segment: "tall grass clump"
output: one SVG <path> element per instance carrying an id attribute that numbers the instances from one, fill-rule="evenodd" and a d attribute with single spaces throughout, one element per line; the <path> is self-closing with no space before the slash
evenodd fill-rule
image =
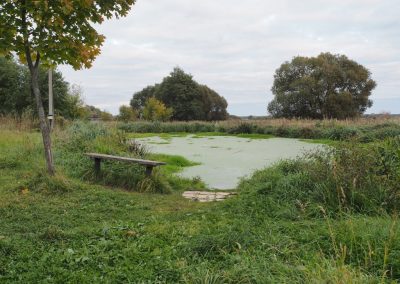
<path id="1" fill-rule="evenodd" d="M 61 132 L 58 136 L 56 153 L 55 155 L 56 161 L 66 172 L 70 176 L 108 185 L 120 187 L 130 190 L 151 192 L 166 193 L 170 191 L 170 187 L 164 177 L 156 174 L 148 178 L 145 177 L 145 168 L 137 164 L 130 164 L 114 161 L 103 160 L 101 164 L 101 171 L 99 175 L 95 173 L 92 160 L 84 154 L 90 152 L 105 154 L 144 159 L 148 156 L 148 150 L 143 146 L 128 140 L 124 132 L 108 128 L 101 124 L 92 123 L 76 122 L 69 127 L 66 131 Z M 142 185 L 146 180 L 146 186 Z"/>
<path id="2" fill-rule="evenodd" d="M 293 160 L 282 161 L 273 167 L 258 171 L 250 178 L 242 181 L 239 187 L 242 204 L 251 212 L 266 214 L 273 217 L 280 217 L 294 219 L 312 216 L 321 216 L 322 209 L 330 216 L 337 216 L 342 214 L 358 213 L 372 215 L 391 214 L 400 211 L 400 138 L 391 138 L 379 143 L 364 145 L 353 142 L 342 143 L 333 148 L 327 148 L 321 151 L 308 154 L 304 157 Z"/>

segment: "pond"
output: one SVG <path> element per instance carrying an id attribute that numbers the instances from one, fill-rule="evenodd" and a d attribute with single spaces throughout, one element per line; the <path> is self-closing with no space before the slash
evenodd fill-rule
<path id="1" fill-rule="evenodd" d="M 143 144 L 146 144 L 151 152 L 173 155 L 180 155 L 192 161 L 202 163 L 199 165 L 185 168 L 179 175 L 189 178 L 200 177 L 211 189 L 234 189 L 242 177 L 252 174 L 256 170 L 269 166 L 282 159 L 293 158 L 300 155 L 305 152 L 314 150 L 321 147 L 321 145 L 304 142 L 296 139 L 279 138 L 259 139 L 253 139 L 230 136 L 220 136 L 200 137 L 192 135 L 184 137 L 174 137 L 167 139 L 156 137 L 141 138 L 136 140 Z"/>

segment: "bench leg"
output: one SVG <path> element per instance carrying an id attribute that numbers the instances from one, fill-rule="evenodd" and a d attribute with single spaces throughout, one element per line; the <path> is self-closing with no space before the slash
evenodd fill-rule
<path id="1" fill-rule="evenodd" d="M 153 168 L 153 166 L 146 166 L 146 172 L 145 170 L 146 176 L 151 176 Z"/>
<path id="2" fill-rule="evenodd" d="M 94 163 L 95 161 L 94 168 L 96 176 L 99 176 L 101 167 L 101 159 L 99 158 L 94 158 Z"/>

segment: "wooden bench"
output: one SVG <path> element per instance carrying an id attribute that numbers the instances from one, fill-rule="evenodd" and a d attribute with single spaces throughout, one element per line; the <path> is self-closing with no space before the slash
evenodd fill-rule
<path id="1" fill-rule="evenodd" d="M 110 155 L 94 153 L 86 153 L 85 155 L 89 156 L 90 158 L 94 159 L 94 164 L 95 174 L 99 174 L 100 170 L 101 160 L 114 160 L 124 162 L 137 163 L 146 167 L 146 175 L 149 176 L 151 175 L 153 168 L 157 166 L 166 165 L 166 163 L 165 162 L 161 162 L 148 160 L 139 159 L 124 157 Z"/>

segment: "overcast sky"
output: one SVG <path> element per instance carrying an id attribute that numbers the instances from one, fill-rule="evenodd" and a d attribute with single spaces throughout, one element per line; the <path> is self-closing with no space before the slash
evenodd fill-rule
<path id="1" fill-rule="evenodd" d="M 315 56 L 322 52 L 327 52 L 344 54 L 368 68 L 378 85 L 373 94 L 374 106 L 367 112 L 378 113 L 384 111 L 400 114 L 400 25 L 400 0 L 307 0 L 303 1 L 289 0 L 274 1 L 266 0 L 138 0 L 129 15 L 125 18 L 106 22 L 97 29 L 107 37 L 101 53 L 90 70 L 75 71 L 65 65 L 60 68 L 68 82 L 83 86 L 85 102 L 116 114 L 120 105 L 129 103 L 133 93 L 157 82 L 170 73 L 176 65 L 193 75 L 196 81 L 209 86 L 227 99 L 229 113 L 237 115 L 266 115 L 266 106 L 272 98 L 271 87 L 275 70 L 284 62 L 298 55 Z"/>

